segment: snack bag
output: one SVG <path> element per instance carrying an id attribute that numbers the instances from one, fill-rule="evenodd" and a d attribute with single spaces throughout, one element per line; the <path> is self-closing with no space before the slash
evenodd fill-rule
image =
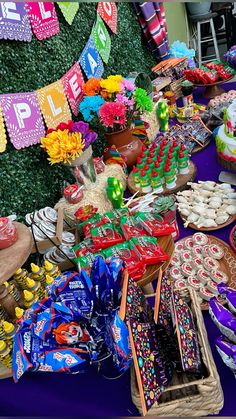
<path id="1" fill-rule="evenodd" d="M 97 228 L 100 227 L 100 226 L 110 222 L 109 218 L 108 218 L 104 216 L 103 217 L 99 215 L 99 219 L 97 216 L 96 220 L 90 219 L 85 223 L 83 223 L 83 231 L 85 238 L 90 238 L 91 236 L 91 231 L 93 228 Z"/>
<path id="2" fill-rule="evenodd" d="M 109 259 L 110 258 L 114 256 L 114 257 L 122 259 L 129 273 L 132 275 L 132 273 L 139 271 L 140 268 L 142 268 L 142 264 L 138 256 L 133 247 L 132 248 L 129 242 L 125 242 L 123 243 L 122 243 L 104 250 L 103 253 L 105 257 Z"/>
<path id="3" fill-rule="evenodd" d="M 94 244 L 91 238 L 86 238 L 81 242 L 77 244 L 72 248 L 76 256 L 77 257 L 86 256 L 87 253 L 95 253 L 96 249 L 95 250 Z"/>
<path id="4" fill-rule="evenodd" d="M 85 270 L 87 274 L 90 274 L 91 269 L 93 265 L 95 258 L 100 255 L 97 253 L 95 253 L 87 252 L 85 256 L 82 256 L 74 259 L 74 260 L 77 264 L 79 268 Z"/>
<path id="5" fill-rule="evenodd" d="M 87 351 L 79 349 L 59 347 L 50 342 L 46 342 L 37 337 L 33 336 L 29 328 L 25 328 L 19 330 L 14 337 L 14 343 L 12 361 L 13 378 L 16 383 L 26 371 L 67 372 L 76 373 L 84 371 L 88 366 L 88 356 Z"/>
<path id="6" fill-rule="evenodd" d="M 94 245 L 97 250 L 104 249 L 108 248 L 107 247 L 113 246 L 116 244 L 121 243 L 126 240 L 125 239 L 119 226 L 115 226 L 114 223 L 106 224 L 105 224 L 97 228 L 93 228 L 91 231 L 91 235 Z"/>
<path id="7" fill-rule="evenodd" d="M 163 218 L 159 215 L 155 213 L 138 213 L 137 216 L 145 230 L 152 236 L 156 237 L 168 235 L 173 233 L 174 232 L 174 228 L 168 224 L 163 223 Z"/>
<path id="8" fill-rule="evenodd" d="M 210 301 L 209 309 L 209 313 L 213 321 L 219 329 L 221 332 L 223 334 L 233 342 L 236 343 L 236 319 L 233 314 L 219 303 L 215 297 L 213 297 Z"/>
<path id="9" fill-rule="evenodd" d="M 173 317 L 174 322 L 176 329 L 180 352 L 183 371 L 190 372 L 200 372 L 201 368 L 201 362 L 200 351 L 197 336 L 193 319 L 192 313 L 187 303 L 181 298 L 177 292 L 174 292 L 172 297 Z"/>
<path id="10" fill-rule="evenodd" d="M 123 282 L 124 268 L 124 264 L 122 260 L 118 258 L 114 257 L 112 257 L 107 261 L 110 273 L 108 288 L 107 294 L 109 294 L 109 300 L 112 304 L 112 308 L 117 308 L 118 305 L 120 300 L 121 294 L 121 287 Z"/>
<path id="11" fill-rule="evenodd" d="M 128 216 L 129 214 L 129 209 L 124 207 L 119 209 L 113 210 L 104 214 L 104 217 L 108 218 L 111 222 L 118 219 L 118 220 L 123 216 Z"/>
<path id="12" fill-rule="evenodd" d="M 222 336 L 217 338 L 215 342 L 216 348 L 223 361 L 226 365 L 226 366 L 230 368 L 236 379 L 236 345 L 232 343 L 226 338 Z"/>
<path id="13" fill-rule="evenodd" d="M 132 242 L 135 247 L 135 249 L 142 262 L 143 262 L 148 265 L 150 265 L 166 261 L 168 260 L 168 256 L 157 243 L 157 239 L 155 237 L 143 236 L 144 237 L 135 238 L 131 239 L 131 244 Z"/>
<path id="14" fill-rule="evenodd" d="M 97 256 L 94 261 L 91 272 L 91 279 L 93 286 L 95 290 L 96 298 L 96 306 L 98 307 L 102 307 L 104 302 L 104 299 L 109 282 L 110 275 L 110 271 L 108 266 L 105 262 L 101 257 Z"/>
<path id="15" fill-rule="evenodd" d="M 121 217 L 120 220 L 120 225 L 126 240 L 128 240 L 134 237 L 140 237 L 144 235 L 146 235 L 146 231 L 138 219 L 137 216 L 129 216 L 127 217 Z"/>
<path id="16" fill-rule="evenodd" d="M 236 290 L 229 287 L 226 284 L 222 283 L 220 284 L 218 284 L 217 288 L 220 294 L 225 296 L 228 306 L 231 312 L 236 315 Z"/>

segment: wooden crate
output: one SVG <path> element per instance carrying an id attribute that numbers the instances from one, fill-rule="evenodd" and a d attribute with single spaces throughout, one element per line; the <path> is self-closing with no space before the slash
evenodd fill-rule
<path id="1" fill-rule="evenodd" d="M 63 224 L 64 216 L 62 208 L 58 208 L 58 215 L 56 227 L 56 235 L 49 239 L 45 239 L 40 241 L 37 241 L 35 246 L 35 242 L 34 242 L 31 253 L 42 252 L 54 246 L 59 245 L 62 243 Z"/>
<path id="2" fill-rule="evenodd" d="M 205 375 L 202 379 L 198 379 L 192 375 L 184 373 L 180 376 L 174 375 L 172 381 L 168 387 L 163 393 L 158 402 L 148 411 L 147 415 L 152 416 L 206 416 L 210 414 L 218 414 L 222 408 L 224 403 L 224 399 L 219 377 L 208 340 L 207 334 L 199 302 L 198 302 L 196 293 L 190 288 L 179 291 L 183 297 L 187 298 L 191 308 L 195 322 L 201 353 L 203 363 L 206 371 Z M 142 410 L 140 397 L 137 385 L 135 371 L 132 366 L 131 373 L 131 394 L 133 402 L 136 406 L 142 416 Z"/>

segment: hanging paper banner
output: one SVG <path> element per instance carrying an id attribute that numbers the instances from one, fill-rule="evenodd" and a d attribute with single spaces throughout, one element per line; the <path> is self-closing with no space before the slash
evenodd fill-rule
<path id="1" fill-rule="evenodd" d="M 59 23 L 56 12 L 55 7 L 53 2 L 26 2 L 26 7 L 29 17 L 32 29 L 36 37 L 40 40 L 51 37 L 59 32 Z"/>
<path id="2" fill-rule="evenodd" d="M 41 137 L 45 135 L 45 130 L 43 120 L 40 111 L 37 97 L 35 92 L 30 92 L 28 93 L 21 93 L 0 95 L 0 103 L 8 132 L 10 140 L 16 149 L 19 149 L 30 146 L 39 142 Z"/>
<path id="3" fill-rule="evenodd" d="M 66 21 L 71 25 L 79 9 L 79 4 L 76 2 L 57 2 L 57 3 L 63 14 Z"/>
<path id="4" fill-rule="evenodd" d="M 55 128 L 61 122 L 66 122 L 71 119 L 71 114 L 63 88 L 61 81 L 60 80 L 53 83 L 43 88 L 36 91 L 41 110 L 45 121 L 48 128 Z"/>
<path id="5" fill-rule="evenodd" d="M 7 141 L 5 128 L 4 121 L 1 108 L 0 109 L 0 153 L 4 152 L 6 149 L 6 147 Z"/>
<path id="6" fill-rule="evenodd" d="M 72 111 L 74 115 L 78 116 L 78 106 L 83 97 L 83 91 L 82 89 L 84 82 L 83 76 L 80 67 L 79 63 L 75 63 L 67 73 L 62 77 L 61 81 L 63 85 L 64 89 L 66 95 Z"/>
<path id="7" fill-rule="evenodd" d="M 98 2 L 97 12 L 102 18 L 108 26 L 112 31 L 113 33 L 117 33 L 117 7 L 115 3 L 116 2 Z"/>
<path id="8" fill-rule="evenodd" d="M 91 34 L 91 36 L 94 41 L 96 47 L 104 62 L 107 63 L 109 59 L 111 47 L 111 42 L 109 34 L 101 17 L 97 14 L 97 18 L 96 23 L 93 27 Z"/>
<path id="9" fill-rule="evenodd" d="M 79 59 L 79 61 L 88 79 L 89 79 L 93 77 L 97 78 L 101 78 L 102 74 L 103 74 L 104 70 L 103 64 L 100 56 L 92 39 L 93 38 L 89 38 L 88 42 L 83 50 Z"/>
<path id="10" fill-rule="evenodd" d="M 32 37 L 32 33 L 28 17 L 24 3 L 4 2 L 0 2 L 0 39 L 5 39 L 25 41 L 31 41 Z"/>

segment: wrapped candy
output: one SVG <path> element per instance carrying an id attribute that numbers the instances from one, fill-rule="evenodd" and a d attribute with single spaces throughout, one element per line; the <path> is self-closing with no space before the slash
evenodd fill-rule
<path id="1" fill-rule="evenodd" d="M 236 45 L 234 46 L 232 46 L 229 51 L 225 54 L 225 56 L 229 65 L 233 68 L 236 69 Z"/>
<path id="2" fill-rule="evenodd" d="M 225 296 L 228 306 L 230 310 L 233 314 L 236 314 L 236 290 L 233 289 L 227 286 L 226 284 L 222 283 L 220 284 L 218 284 L 217 288 L 220 294 Z"/>
<path id="3" fill-rule="evenodd" d="M 211 298 L 210 302 L 209 311 L 211 317 L 213 321 L 222 333 L 233 342 L 236 343 L 236 319 L 234 315 L 228 310 L 219 303 L 215 297 Z"/>
<path id="4" fill-rule="evenodd" d="M 217 338 L 215 342 L 216 348 L 223 361 L 226 365 L 226 366 L 230 368 L 234 374 L 236 379 L 236 345 L 227 340 L 225 337 L 222 336 Z"/>

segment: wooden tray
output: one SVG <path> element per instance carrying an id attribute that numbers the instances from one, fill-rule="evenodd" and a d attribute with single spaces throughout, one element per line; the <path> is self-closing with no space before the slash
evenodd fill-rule
<path id="1" fill-rule="evenodd" d="M 197 174 L 197 169 L 194 163 L 190 160 L 189 173 L 184 175 L 179 174 L 177 177 L 176 187 L 172 189 L 167 189 L 165 186 L 163 192 L 159 195 L 166 195 L 173 194 L 188 188 L 187 182 L 193 182 Z M 127 182 L 127 185 L 131 193 L 135 193 L 138 192 L 138 195 L 146 195 L 146 193 L 142 192 L 141 189 L 137 188 L 133 181 L 132 172 L 129 175 Z"/>
<path id="2" fill-rule="evenodd" d="M 203 94 L 203 97 L 208 98 L 213 98 L 225 92 L 225 91 L 220 85 L 224 83 L 228 82 L 234 78 L 234 75 L 231 76 L 231 77 L 226 80 L 221 80 L 211 84 L 194 84 L 195 87 L 202 87 L 206 88 Z"/>
<path id="3" fill-rule="evenodd" d="M 229 279 L 227 283 L 228 286 L 234 289 L 236 289 L 236 255 L 234 251 L 232 250 L 228 244 L 214 236 L 208 235 L 207 236 L 210 242 L 210 244 L 216 244 L 222 247 L 224 251 L 224 257 L 220 260 L 218 261 L 220 265 L 220 270 L 221 270 L 225 273 L 226 273 Z M 201 303 L 201 309 L 204 310 L 208 310 L 209 306 L 209 304 L 206 300 L 206 302 Z M 184 241 L 188 238 L 190 238 L 193 236 L 189 236 L 182 239 L 175 243 L 180 243 Z M 220 299 L 218 300 L 222 303 L 224 303 L 224 301 Z"/>
<path id="4" fill-rule="evenodd" d="M 236 215 L 232 215 L 225 223 L 221 224 L 216 227 L 203 227 L 199 228 L 194 224 L 192 223 L 188 224 L 188 228 L 191 228 L 198 231 L 204 231 L 206 232 L 218 230 L 225 227 L 229 225 L 236 220 Z M 186 222 L 186 218 L 183 216 L 182 215 L 178 210 L 180 216 L 183 221 Z"/>
<path id="5" fill-rule="evenodd" d="M 162 248 L 163 250 L 169 257 L 168 261 L 161 263 L 147 266 L 147 268 L 146 272 L 142 278 L 138 282 L 137 280 L 138 285 L 143 286 L 144 286 L 150 283 L 154 280 L 157 279 L 160 268 L 162 268 L 163 273 L 166 270 L 169 265 L 171 259 L 174 252 L 174 243 L 173 239 L 171 235 L 167 235 L 169 236 L 157 237 L 158 243 Z"/>

